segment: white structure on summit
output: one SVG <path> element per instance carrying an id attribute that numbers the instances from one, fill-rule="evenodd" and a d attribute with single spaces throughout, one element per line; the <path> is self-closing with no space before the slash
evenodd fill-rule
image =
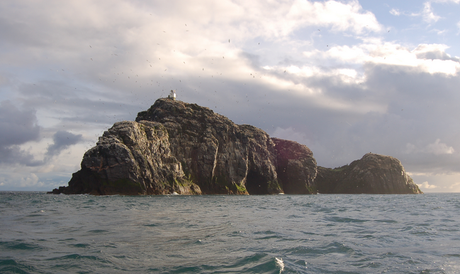
<path id="1" fill-rule="evenodd" d="M 175 100 L 176 98 L 176 94 L 175 90 L 171 90 L 170 94 L 168 96 L 169 99 Z"/>

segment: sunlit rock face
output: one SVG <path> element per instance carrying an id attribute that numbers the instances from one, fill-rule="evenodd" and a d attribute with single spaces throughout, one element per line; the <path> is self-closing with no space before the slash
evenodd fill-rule
<path id="1" fill-rule="evenodd" d="M 362 193 L 371 194 L 420 194 L 422 193 L 418 187 L 413 181 L 411 177 L 405 172 L 404 168 L 399 160 L 393 157 L 375 154 L 371 153 L 367 153 L 359 160 L 354 161 L 349 165 L 333 169 L 318 167 L 318 174 L 315 182 L 319 193 L 335 193 L 358 194 Z"/>
<path id="2" fill-rule="evenodd" d="M 81 170 L 73 174 L 68 186 L 55 189 L 51 193 L 79 194 L 84 193 L 99 195 L 116 194 L 133 195 L 168 194 L 172 193 L 185 194 L 311 194 L 319 191 L 325 193 L 421 193 L 406 173 L 400 162 L 394 158 L 370 154 L 340 170 L 335 170 L 318 167 L 310 149 L 304 145 L 291 141 L 270 137 L 265 131 L 249 125 L 237 125 L 227 118 L 204 107 L 166 98 L 159 99 L 146 111 L 140 112 L 135 121 L 117 122 L 99 138 L 97 145 L 86 152 L 81 163 Z"/>
<path id="3" fill-rule="evenodd" d="M 186 178 L 179 161 L 171 155 L 170 145 L 168 139 L 168 133 L 164 126 L 158 123 L 148 121 L 134 122 L 125 121 L 116 123 L 100 137 L 97 145 L 86 152 L 81 163 L 81 170 L 74 174 L 67 188 L 63 188 L 63 193 L 119 194 L 135 195 L 140 194 L 165 194 L 174 191 L 190 194 L 200 194 L 200 188 Z"/>

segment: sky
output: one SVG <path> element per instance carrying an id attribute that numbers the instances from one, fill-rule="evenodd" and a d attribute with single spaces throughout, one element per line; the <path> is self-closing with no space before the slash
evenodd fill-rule
<path id="1" fill-rule="evenodd" d="M 460 192 L 460 61 L 460 0 L 373 0 L 315 1 L 311 0 L 249 1 L 235 0 L 203 1 L 67 0 L 4 0 L 0 5 L 0 191 L 48 191 L 67 184 L 72 174 L 80 169 L 80 163 L 85 152 L 96 144 L 99 136 L 117 121 L 134 120 L 138 112 L 148 109 L 158 98 L 166 97 L 171 89 L 176 90 L 178 100 L 207 107 L 239 124 L 251 124 L 264 130 L 272 136 L 296 141 L 310 147 L 319 166 L 334 168 L 347 164 L 369 152 L 397 157 L 423 192 Z"/>

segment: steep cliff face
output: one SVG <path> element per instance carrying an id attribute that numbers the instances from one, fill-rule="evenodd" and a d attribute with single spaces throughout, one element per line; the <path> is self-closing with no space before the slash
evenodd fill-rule
<path id="1" fill-rule="evenodd" d="M 307 194 L 316 193 L 316 189 L 313 183 L 317 174 L 317 164 L 310 149 L 304 145 L 295 142 L 276 138 L 271 138 L 275 144 L 277 160 L 277 171 L 279 180 L 282 182 L 283 189 L 285 194 Z"/>
<path id="2" fill-rule="evenodd" d="M 180 163 L 171 153 L 167 130 L 162 124 L 148 121 L 134 122 L 117 122 L 100 137 L 96 146 L 86 152 L 81 163 L 81 170 L 74 174 L 67 188 L 62 188 L 63 193 L 119 194 L 167 194 L 175 191 L 186 194 L 201 194 L 200 188 L 185 176 Z"/>
<path id="3" fill-rule="evenodd" d="M 422 193 L 418 187 L 413 181 L 411 177 L 406 173 L 400 161 L 395 158 L 376 154 L 369 153 L 364 155 L 361 159 L 353 162 L 349 165 L 334 169 L 322 168 L 318 168 L 318 174 L 315 182 L 319 193 L 338 193 L 357 194 L 361 193 L 374 194 L 418 194 Z"/>
<path id="4" fill-rule="evenodd" d="M 215 113 L 210 109 L 196 105 L 168 99 L 158 99 L 150 109 L 139 113 L 136 122 L 119 122 L 103 134 L 96 146 L 85 153 L 81 165 L 81 170 L 74 174 L 68 186 L 55 189 L 52 193 L 135 194 L 165 194 L 175 192 L 182 194 L 274 194 L 283 192 L 283 187 L 290 193 L 308 193 L 316 174 L 316 163 L 311 152 L 307 147 L 291 141 L 272 139 L 264 131 L 249 125 L 237 125 L 224 116 Z M 291 176 L 277 176 L 280 170 L 292 172 Z"/>

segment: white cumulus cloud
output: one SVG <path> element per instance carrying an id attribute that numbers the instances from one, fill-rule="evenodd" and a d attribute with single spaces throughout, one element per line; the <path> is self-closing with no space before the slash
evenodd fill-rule
<path id="1" fill-rule="evenodd" d="M 434 185 L 431 185 L 427 182 L 429 181 L 426 181 L 421 184 L 416 184 L 422 189 L 434 189 L 438 187 Z"/>

